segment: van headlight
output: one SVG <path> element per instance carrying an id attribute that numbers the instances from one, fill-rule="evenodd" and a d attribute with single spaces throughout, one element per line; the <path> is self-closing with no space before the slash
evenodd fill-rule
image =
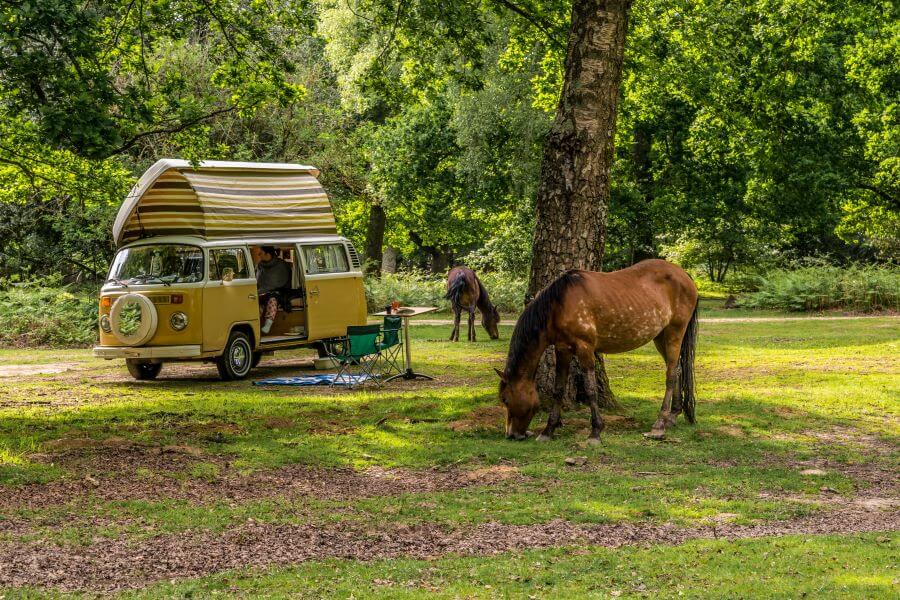
<path id="1" fill-rule="evenodd" d="M 186 314 L 182 312 L 176 312 L 171 315 L 170 320 L 170 326 L 176 331 L 180 331 L 184 329 L 188 323 L 188 318 Z"/>
<path id="2" fill-rule="evenodd" d="M 112 332 L 112 328 L 109 316 L 106 314 L 104 314 L 100 317 L 99 322 L 100 326 L 103 331 L 108 334 Z"/>

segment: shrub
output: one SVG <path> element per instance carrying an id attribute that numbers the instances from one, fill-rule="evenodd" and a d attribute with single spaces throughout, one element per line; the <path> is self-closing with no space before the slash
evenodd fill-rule
<path id="1" fill-rule="evenodd" d="M 26 347 L 45 346 L 59 347 L 66 346 L 83 346 L 95 343 L 97 339 L 97 295 L 95 291 L 85 289 L 79 290 L 60 285 L 57 280 L 49 279 L 44 281 L 21 284 L 0 284 L 0 346 Z"/>
<path id="2" fill-rule="evenodd" d="M 384 273 L 380 279 L 368 278 L 365 283 L 366 296 L 370 311 L 381 310 L 393 300 L 398 300 L 402 305 L 415 306 L 437 306 L 443 309 L 449 309 L 449 303 L 444 297 L 446 286 L 445 278 L 413 271 L 408 271 L 395 274 Z M 499 273 L 478 274 L 492 301 L 501 312 L 517 312 L 521 310 L 527 285 L 526 280 Z"/>
<path id="3" fill-rule="evenodd" d="M 795 311 L 825 310 L 839 308 L 857 311 L 900 310 L 900 268 L 893 266 L 857 266 L 843 267 L 819 265 L 789 270 L 777 270 L 760 279 L 758 291 L 747 296 L 741 301 L 741 305 L 752 308 L 773 308 Z"/>

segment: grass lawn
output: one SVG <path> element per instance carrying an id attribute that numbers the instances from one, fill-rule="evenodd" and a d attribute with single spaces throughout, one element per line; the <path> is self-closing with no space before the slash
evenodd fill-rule
<path id="1" fill-rule="evenodd" d="M 0 383 L 0 596 L 41 595 L 49 588 L 3 587 L 2 551 L 64 551 L 75 556 L 112 543 L 136 547 L 154 540 L 229 535 L 247 525 L 337 531 L 428 527 L 460 533 L 482 526 L 535 527 L 557 520 L 577 526 L 744 527 L 806 517 L 864 501 L 881 510 L 896 508 L 900 399 L 900 320 L 889 317 L 827 321 L 710 322 L 702 325 L 698 355 L 698 425 L 680 424 L 663 444 L 642 438 L 656 417 L 663 389 L 662 361 L 651 347 L 608 359 L 610 380 L 624 410 L 609 417 L 601 447 L 585 445 L 589 413 L 584 407 L 564 415 L 558 439 L 546 444 L 503 440 L 493 367 L 501 367 L 512 328 L 501 327 L 501 339 L 448 344 L 449 326 L 412 327 L 415 367 L 438 378 L 437 382 L 398 383 L 356 391 L 253 387 L 249 382 L 221 383 L 209 366 L 166 365 L 158 382 L 132 382 L 121 363 L 94 360 L 87 350 L 0 350 Z M 204 578 L 150 586 L 137 595 L 160 596 L 222 592 L 310 597 L 394 597 L 429 592 L 448 597 L 675 595 L 725 597 L 890 596 L 897 586 L 897 533 L 877 533 L 687 541 L 683 544 L 611 548 L 589 545 L 513 550 L 494 556 L 458 556 L 437 551 L 430 560 L 328 560 L 244 571 L 212 569 Z M 263 361 L 261 375 L 295 374 L 300 351 Z M 302 478 L 312 489 L 291 487 Z"/>

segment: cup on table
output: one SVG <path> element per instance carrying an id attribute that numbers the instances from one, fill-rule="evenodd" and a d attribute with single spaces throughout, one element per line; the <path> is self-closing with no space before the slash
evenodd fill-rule
<path id="1" fill-rule="evenodd" d="M 392 314 L 392 305 L 387 305 L 384 310 L 386 314 Z"/>
<path id="2" fill-rule="evenodd" d="M 399 309 L 400 305 L 399 301 L 394 299 L 391 303 L 391 309 L 395 312 Z"/>

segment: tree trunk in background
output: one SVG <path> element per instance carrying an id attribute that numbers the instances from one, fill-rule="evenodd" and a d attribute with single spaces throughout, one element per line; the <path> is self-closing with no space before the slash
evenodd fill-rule
<path id="1" fill-rule="evenodd" d="M 370 208 L 364 253 L 365 257 L 365 271 L 367 275 L 372 275 L 376 277 L 380 277 L 381 273 L 383 253 L 383 244 L 386 221 L 386 217 L 384 209 L 380 203 L 373 202 Z"/>
<path id="2" fill-rule="evenodd" d="M 545 144 L 536 204 L 536 218 L 529 292 L 531 297 L 568 269 L 601 270 L 604 249 L 608 201 L 610 193 L 610 171 L 614 156 L 614 136 L 628 14 L 631 0 L 574 0 L 565 66 L 564 84 L 553 125 Z M 538 387 L 542 397 L 547 398 L 553 389 L 554 366 L 553 351 L 548 351 L 541 363 L 538 374 Z M 601 404 L 609 408 L 616 407 L 601 358 L 598 362 L 598 380 L 601 390 Z M 582 376 L 574 367 L 566 397 L 570 404 L 580 386 L 573 380 Z"/>
<path id="3" fill-rule="evenodd" d="M 387 246 L 383 248 L 382 268 L 382 272 L 393 274 L 397 272 L 397 267 L 398 253 L 395 247 Z"/>

